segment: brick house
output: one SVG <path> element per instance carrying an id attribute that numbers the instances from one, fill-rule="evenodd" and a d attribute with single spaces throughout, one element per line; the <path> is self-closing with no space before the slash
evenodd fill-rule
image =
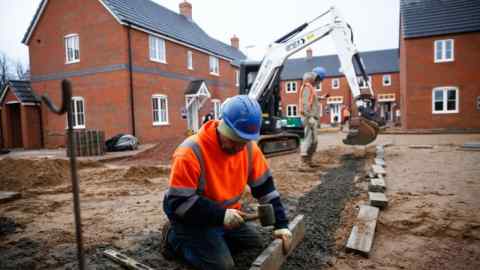
<path id="1" fill-rule="evenodd" d="M 421 1 L 401 0 L 400 11 L 400 43 L 401 95 L 402 127 L 408 129 L 480 129 L 480 82 L 478 78 L 480 71 L 480 0 L 425 0 Z"/>
<path id="2" fill-rule="evenodd" d="M 321 110 L 320 121 L 322 125 L 329 125 L 340 121 L 342 108 L 345 106 L 351 106 L 352 102 L 352 97 L 350 89 L 344 75 L 339 72 L 340 63 L 337 55 L 330 55 L 313 57 L 313 53 L 311 49 L 307 49 L 307 54 L 305 58 L 300 58 L 287 60 L 281 75 L 280 89 L 281 93 L 283 115 L 290 117 L 299 117 L 298 108 L 299 92 L 302 82 L 302 76 L 306 71 L 310 71 L 317 66 L 321 66 L 325 68 L 327 73 L 325 78 L 317 90 L 319 95 L 331 94 L 327 100 L 321 101 Z M 364 52 L 360 53 L 377 100 L 377 108 L 384 119 L 392 124 L 398 120 L 396 114 L 400 107 L 400 84 L 399 53 L 398 49 L 383 50 Z M 365 82 L 359 77 L 360 83 L 360 87 L 366 87 Z"/>
<path id="3" fill-rule="evenodd" d="M 238 75 L 238 62 L 246 57 L 239 49 L 239 39 L 233 36 L 230 46 L 210 37 L 192 20 L 192 5 L 186 1 L 179 4 L 180 13 L 176 13 L 149 0 L 83 0 L 43 0 L 40 5 L 22 42 L 29 47 L 31 78 L 31 89 L 39 96 L 47 93 L 56 104 L 60 103 L 60 81 L 67 77 L 73 85 L 74 125 L 77 129 L 103 129 L 107 138 L 120 133 L 129 133 L 137 136 L 142 143 L 163 140 L 177 140 L 185 134 L 188 128 L 195 130 L 203 114 L 212 110 L 218 110 L 222 100 L 237 93 Z M 66 125 L 66 116 L 58 116 L 50 112 L 45 105 L 41 105 L 40 110 L 42 146 L 50 148 L 63 145 Z M 30 129 L 21 129 L 23 138 L 32 136 Z M 26 124 L 39 125 L 30 121 Z M 203 82 L 192 84 L 195 80 Z"/>

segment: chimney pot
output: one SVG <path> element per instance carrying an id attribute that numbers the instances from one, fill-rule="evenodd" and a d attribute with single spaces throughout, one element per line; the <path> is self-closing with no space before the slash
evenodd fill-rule
<path id="1" fill-rule="evenodd" d="M 188 2 L 185 0 L 186 1 L 182 2 L 179 4 L 180 14 L 186 17 L 187 19 L 192 20 L 192 5 Z"/>
<path id="2" fill-rule="evenodd" d="M 231 46 L 237 49 L 239 49 L 239 39 L 235 34 L 231 39 Z"/>

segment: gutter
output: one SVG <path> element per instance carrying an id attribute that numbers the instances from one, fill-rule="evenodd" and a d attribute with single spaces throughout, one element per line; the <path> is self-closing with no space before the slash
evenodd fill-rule
<path id="1" fill-rule="evenodd" d="M 135 108 L 134 96 L 133 81 L 132 60 L 132 56 L 131 35 L 131 26 L 129 23 L 127 26 L 128 46 L 128 62 L 129 82 L 130 102 L 131 124 L 132 122 L 132 135 L 136 137 L 136 135 Z"/>

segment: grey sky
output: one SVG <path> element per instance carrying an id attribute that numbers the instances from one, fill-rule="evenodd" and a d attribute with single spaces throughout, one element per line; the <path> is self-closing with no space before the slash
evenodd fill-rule
<path id="1" fill-rule="evenodd" d="M 361 51 L 377 50 L 398 47 L 399 0 L 260 0 L 189 0 L 193 7 L 193 20 L 211 36 L 230 45 L 230 39 L 235 33 L 240 39 L 241 50 L 250 57 L 258 59 L 262 57 L 268 44 L 280 37 L 301 24 L 314 18 L 334 5 L 338 8 L 348 23 L 352 26 L 357 47 Z M 26 46 L 21 44 L 21 40 L 41 0 L 0 0 L 0 51 L 6 53 L 12 61 L 19 60 L 28 63 L 28 50 Z M 322 55 L 336 53 L 328 37 L 312 46 L 314 55 Z M 178 13 L 178 4 L 184 0 L 152 0 Z M 297 53 L 294 57 L 304 57 L 305 51 Z"/>

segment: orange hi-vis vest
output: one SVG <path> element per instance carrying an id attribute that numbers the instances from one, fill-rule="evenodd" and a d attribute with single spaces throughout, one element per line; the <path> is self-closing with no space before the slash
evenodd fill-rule
<path id="1" fill-rule="evenodd" d="M 192 136 L 186 139 L 175 151 L 173 157 L 173 164 L 170 177 L 170 186 L 167 194 L 189 197 L 202 196 L 216 202 L 226 208 L 232 208 L 239 209 L 241 205 L 239 202 L 247 184 L 253 187 L 259 186 L 267 180 L 271 175 L 267 162 L 258 146 L 253 142 L 248 143 L 244 149 L 233 155 L 225 153 L 221 148 L 216 131 L 220 121 L 210 121 L 203 125 L 198 134 Z M 185 213 L 187 208 L 179 211 Z"/>

